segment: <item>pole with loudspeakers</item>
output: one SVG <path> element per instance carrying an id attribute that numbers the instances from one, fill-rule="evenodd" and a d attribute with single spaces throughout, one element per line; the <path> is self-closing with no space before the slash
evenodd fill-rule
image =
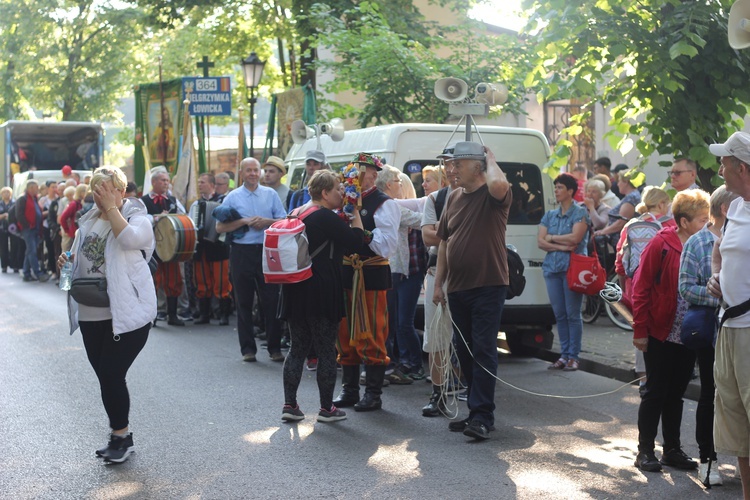
<path id="1" fill-rule="evenodd" d="M 321 141 L 321 135 L 329 135 L 331 139 L 336 142 L 343 140 L 345 131 L 343 119 L 335 118 L 328 123 L 316 124 L 309 126 L 305 124 L 303 120 L 297 120 L 292 123 L 291 130 L 292 141 L 296 144 L 302 144 L 309 139 L 317 138 L 317 150 L 322 150 Z"/>
<path id="2" fill-rule="evenodd" d="M 502 105 L 507 101 L 508 93 L 507 87 L 500 83 L 478 83 L 475 88 L 475 95 L 473 99 L 467 98 L 469 88 L 467 83 L 461 79 L 449 77 L 437 80 L 434 87 L 434 93 L 437 98 L 449 104 L 449 113 L 453 115 L 462 115 L 455 129 L 449 138 L 446 147 L 451 141 L 461 124 L 465 122 L 465 141 L 471 141 L 472 135 L 471 127 L 474 126 L 479 136 L 479 133 L 472 116 L 487 116 L 489 112 L 489 107 Z"/>

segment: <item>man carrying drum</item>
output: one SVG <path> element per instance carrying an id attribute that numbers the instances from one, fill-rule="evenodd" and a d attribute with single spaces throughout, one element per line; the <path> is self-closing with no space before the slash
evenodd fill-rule
<path id="1" fill-rule="evenodd" d="M 180 261 L 163 262 L 159 259 L 159 264 L 154 277 L 156 290 L 163 288 L 167 298 L 168 325 L 183 326 L 186 324 L 177 316 L 178 301 L 183 287 L 183 281 L 180 269 Z M 142 200 L 146 207 L 149 214 L 153 216 L 156 223 L 160 215 L 183 213 L 175 197 L 168 193 L 170 179 L 166 171 L 158 170 L 151 175 L 151 182 L 152 188 L 151 192 L 143 196 Z"/>
<path id="2" fill-rule="evenodd" d="M 229 325 L 228 318 L 231 307 L 231 285 L 229 279 L 229 246 L 218 240 L 212 213 L 215 207 L 223 201 L 224 195 L 215 193 L 215 176 L 207 173 L 200 175 L 197 183 L 200 199 L 195 201 L 190 208 L 190 216 L 198 229 L 199 239 L 193 260 L 196 295 L 198 299 L 200 316 L 193 324 L 209 324 L 210 318 L 212 296 L 219 300 L 220 312 L 220 320 L 219 325 Z"/>

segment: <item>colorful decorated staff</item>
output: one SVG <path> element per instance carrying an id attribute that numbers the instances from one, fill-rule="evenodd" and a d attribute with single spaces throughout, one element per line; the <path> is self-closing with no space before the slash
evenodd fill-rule
<path id="1" fill-rule="evenodd" d="M 350 216 L 354 213 L 355 206 L 360 209 L 362 205 L 362 195 L 361 180 L 367 165 L 374 166 L 380 171 L 384 163 L 378 156 L 365 153 L 358 153 L 348 165 L 342 168 L 342 173 L 345 186 L 344 213 Z"/>

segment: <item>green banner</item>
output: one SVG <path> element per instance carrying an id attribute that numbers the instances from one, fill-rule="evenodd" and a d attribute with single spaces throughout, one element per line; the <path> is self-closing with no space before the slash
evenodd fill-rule
<path id="1" fill-rule="evenodd" d="M 135 141 L 134 172 L 136 183 L 144 182 L 146 171 L 155 166 L 162 165 L 166 166 L 172 177 L 175 173 L 179 155 L 180 132 L 182 128 L 182 79 L 174 79 L 161 83 L 142 84 L 134 86 L 136 106 Z"/>

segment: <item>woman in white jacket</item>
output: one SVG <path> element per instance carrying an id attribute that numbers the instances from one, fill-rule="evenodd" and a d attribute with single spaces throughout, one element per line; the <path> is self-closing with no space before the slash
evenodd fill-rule
<path id="1" fill-rule="evenodd" d="M 146 343 L 151 323 L 156 314 L 156 294 L 148 263 L 154 248 L 154 237 L 150 218 L 142 201 L 133 198 L 123 199 L 128 179 L 117 167 L 101 167 L 94 172 L 90 185 L 96 206 L 81 218 L 72 248 L 74 289 L 78 279 L 106 279 L 106 298 L 110 306 L 95 305 L 88 299 L 71 291 L 68 299 L 71 334 L 80 327 L 87 355 L 100 383 L 102 399 L 112 430 L 108 446 L 96 451 L 96 455 L 109 462 L 120 463 L 125 461 L 133 450 L 133 439 L 128 427 L 130 400 L 125 378 L 128 370 Z M 64 253 L 57 262 L 60 267 L 68 260 Z"/>

